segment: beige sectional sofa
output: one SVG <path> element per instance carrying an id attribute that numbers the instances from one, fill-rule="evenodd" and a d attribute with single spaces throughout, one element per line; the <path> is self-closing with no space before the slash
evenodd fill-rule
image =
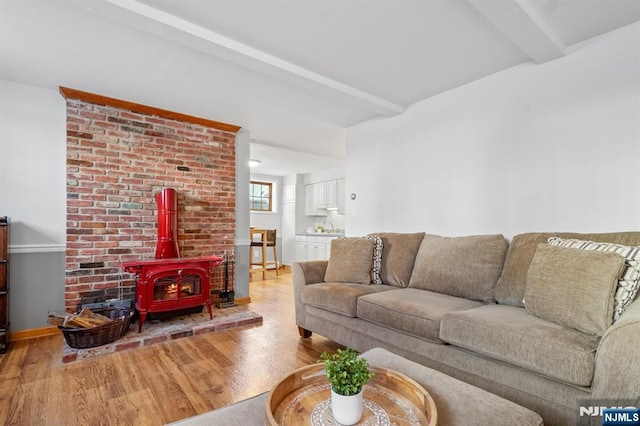
<path id="1" fill-rule="evenodd" d="M 640 245 L 640 231 L 604 234 L 536 233 L 516 235 L 509 244 L 502 235 L 445 237 L 421 233 L 380 233 L 370 237 L 336 240 L 332 243 L 331 260 L 294 263 L 292 267 L 297 325 L 303 338 L 314 332 L 360 351 L 381 347 L 489 391 L 540 413 L 546 425 L 567 425 L 589 420 L 580 415 L 579 406 L 600 405 L 608 402 L 640 405 L 640 304 L 631 288 L 640 283 L 640 255 L 634 247 Z"/>

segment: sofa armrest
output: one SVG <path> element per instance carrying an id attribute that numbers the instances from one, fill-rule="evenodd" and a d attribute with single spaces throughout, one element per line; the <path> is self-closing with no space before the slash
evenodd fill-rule
<path id="1" fill-rule="evenodd" d="M 640 299 L 636 299 L 623 313 L 615 324 L 606 331 L 599 345 L 596 355 L 596 361 L 592 392 L 592 399 L 618 399 L 635 401 L 637 405 L 640 401 Z"/>
<path id="2" fill-rule="evenodd" d="M 328 264 L 328 260 L 318 260 L 314 261 L 295 262 L 292 267 L 293 282 L 295 287 L 296 283 L 304 285 L 313 284 L 324 282 L 324 278 Z"/>
<path id="3" fill-rule="evenodd" d="M 296 262 L 292 264 L 292 275 L 294 295 L 296 319 L 296 324 L 300 327 L 305 328 L 305 309 L 301 299 L 302 291 L 306 285 L 310 285 L 324 282 L 324 278 L 328 263 L 329 262 L 325 260 L 316 261 Z"/>

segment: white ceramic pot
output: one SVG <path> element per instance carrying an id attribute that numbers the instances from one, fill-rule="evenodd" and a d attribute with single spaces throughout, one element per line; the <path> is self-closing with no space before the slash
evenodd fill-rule
<path id="1" fill-rule="evenodd" d="M 332 413 L 336 421 L 342 425 L 353 425 L 359 421 L 363 412 L 363 389 L 357 395 L 345 396 L 335 393 L 332 388 L 331 393 L 331 401 Z"/>

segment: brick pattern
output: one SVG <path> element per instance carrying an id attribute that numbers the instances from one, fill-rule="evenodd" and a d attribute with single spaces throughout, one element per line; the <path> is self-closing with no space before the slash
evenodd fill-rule
<path id="1" fill-rule="evenodd" d="M 134 333 L 130 332 L 120 339 L 112 343 L 94 348 L 80 349 L 71 348 L 65 341 L 63 347 L 62 362 L 66 363 L 91 358 L 97 356 L 163 343 L 168 341 L 190 336 L 242 327 L 259 326 L 263 324 L 263 316 L 249 311 L 238 311 L 209 319 L 205 314 L 189 316 L 188 320 L 181 318 L 166 324 L 155 324 L 145 329 L 140 333 Z"/>
<path id="2" fill-rule="evenodd" d="M 142 114 L 68 98 L 67 103 L 67 229 L 65 303 L 67 310 L 74 311 L 84 295 L 102 291 L 108 296 L 116 296 L 123 285 L 125 294 L 135 293 L 133 275 L 124 273 L 119 266 L 121 261 L 154 257 L 157 237 L 157 206 L 153 197 L 161 188 L 172 187 L 178 192 L 178 237 L 181 256 L 188 257 L 214 254 L 219 255 L 234 248 L 235 226 L 235 134 L 209 127 Z"/>

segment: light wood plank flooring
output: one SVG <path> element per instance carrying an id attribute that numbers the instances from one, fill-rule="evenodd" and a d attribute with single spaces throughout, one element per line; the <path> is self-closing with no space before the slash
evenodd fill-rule
<path id="1" fill-rule="evenodd" d="M 340 345 L 316 335 L 306 341 L 299 338 L 295 322 L 291 274 L 285 272 L 276 278 L 274 271 L 270 271 L 266 281 L 253 280 L 250 285 L 251 304 L 230 309 L 249 309 L 264 316 L 263 326 L 199 335 L 157 345 L 66 364 L 61 363 L 62 335 L 13 342 L 8 353 L 0 356 L 0 425 L 160 425 L 195 415 L 242 400 L 267 390 L 287 372 L 316 361 L 323 351 L 335 351 Z"/>

